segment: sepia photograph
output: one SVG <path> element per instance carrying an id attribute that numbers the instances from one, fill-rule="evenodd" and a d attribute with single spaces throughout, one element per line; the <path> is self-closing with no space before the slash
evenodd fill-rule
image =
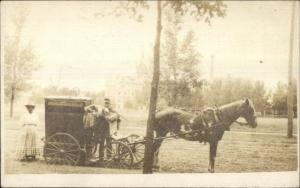
<path id="1" fill-rule="evenodd" d="M 299 1 L 253 1 L 139 0 L 129 1 L 1 1 L 1 186 L 6 187 L 201 187 L 299 187 L 299 27 Z"/>

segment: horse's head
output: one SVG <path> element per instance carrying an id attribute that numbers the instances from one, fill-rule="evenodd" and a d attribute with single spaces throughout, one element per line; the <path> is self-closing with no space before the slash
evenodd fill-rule
<path id="1" fill-rule="evenodd" d="M 252 101 L 247 98 L 247 99 L 244 100 L 241 105 L 241 117 L 245 118 L 245 119 L 249 125 L 253 128 L 256 128 L 257 126 L 256 116 L 255 113 L 255 109 Z"/>

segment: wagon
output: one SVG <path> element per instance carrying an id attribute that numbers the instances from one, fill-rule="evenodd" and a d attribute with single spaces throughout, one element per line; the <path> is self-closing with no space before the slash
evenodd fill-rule
<path id="1" fill-rule="evenodd" d="M 85 164 L 87 157 L 86 152 L 83 119 L 84 113 L 84 107 L 92 104 L 93 102 L 90 98 L 80 97 L 45 97 L 45 135 L 44 156 L 46 163 L 50 164 L 71 165 L 76 165 Z M 112 137 L 111 147 L 105 146 L 104 153 L 104 159 L 103 166 L 115 168 L 128 168 L 137 167 L 143 162 L 144 144 L 145 143 L 144 138 L 133 134 L 119 139 L 113 139 Z M 93 146 L 96 148 L 98 143 L 96 141 Z"/>

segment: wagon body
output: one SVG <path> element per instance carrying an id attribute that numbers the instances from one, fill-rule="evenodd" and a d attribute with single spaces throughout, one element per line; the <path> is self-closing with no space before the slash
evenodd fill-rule
<path id="1" fill-rule="evenodd" d="M 53 97 L 45 97 L 45 135 L 46 139 L 53 135 L 57 133 L 67 133 L 73 136 L 79 143 L 82 148 L 84 145 L 84 128 L 83 123 L 84 107 L 92 104 L 92 100 L 90 98 L 76 97 Z"/>
<path id="2" fill-rule="evenodd" d="M 83 121 L 83 117 L 85 113 L 84 108 L 85 107 L 92 104 L 92 100 L 90 98 L 66 97 L 45 97 L 45 138 L 44 155 L 45 159 L 48 164 L 54 164 L 73 165 L 84 164 L 88 158 L 87 152 L 85 149 L 85 131 Z M 111 144 L 104 149 L 105 155 L 102 160 L 105 161 L 104 166 L 118 168 L 131 168 L 135 164 L 140 163 L 142 159 L 136 157 L 136 153 L 140 153 L 142 149 L 139 144 L 134 144 L 130 142 L 130 137 L 119 140 L 112 140 Z M 95 142 L 93 147 L 98 148 L 99 143 Z"/>

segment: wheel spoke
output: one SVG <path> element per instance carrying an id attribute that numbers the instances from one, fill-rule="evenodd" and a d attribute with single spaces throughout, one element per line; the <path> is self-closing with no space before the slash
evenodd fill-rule
<path id="1" fill-rule="evenodd" d="M 119 164 L 119 168 L 126 168 L 126 165 L 122 162 L 120 160 Z"/>
<path id="2" fill-rule="evenodd" d="M 62 165 L 63 163 L 63 158 L 61 157 L 59 157 L 59 164 Z"/>
<path id="3" fill-rule="evenodd" d="M 127 158 L 125 157 L 130 156 L 130 153 L 126 152 L 128 153 L 125 153 L 119 156 L 121 157 L 118 158 Z"/>
<path id="4" fill-rule="evenodd" d="M 73 157 L 77 158 L 79 156 L 71 153 L 65 153 L 65 154 L 70 156 Z"/>
<path id="5" fill-rule="evenodd" d="M 69 159 L 74 163 L 74 166 L 77 162 L 71 157 L 67 154 L 68 155 L 64 155 Z"/>
<path id="6" fill-rule="evenodd" d="M 139 155 L 135 153 L 134 156 L 137 160 L 141 159 L 142 157 Z"/>
<path id="7" fill-rule="evenodd" d="M 44 156 L 47 163 L 58 164 L 68 165 L 71 164 L 77 164 L 78 161 L 80 157 L 80 147 L 78 142 L 72 135 L 65 133 L 56 133 L 49 138 L 46 143 L 44 151 Z"/>
<path id="8" fill-rule="evenodd" d="M 46 156 L 51 155 L 55 155 L 61 153 L 59 152 L 52 152 L 50 153 L 46 153 Z"/>
<path id="9" fill-rule="evenodd" d="M 69 161 L 67 159 L 63 158 L 62 159 L 64 165 L 68 165 L 69 163 Z"/>
<path id="10" fill-rule="evenodd" d="M 106 155 L 107 153 L 108 155 L 109 151 L 111 156 L 115 156 L 116 154 L 116 152 L 112 151 L 114 150 L 107 147 L 105 150 L 106 150 Z M 108 150 L 108 151 L 107 152 L 107 150 Z"/>
<path id="11" fill-rule="evenodd" d="M 135 154 L 144 155 L 144 152 L 137 151 L 135 152 L 133 153 Z"/>
<path id="12" fill-rule="evenodd" d="M 49 158 L 45 157 L 47 163 L 52 164 L 53 164 L 53 158 Z"/>
<path id="13" fill-rule="evenodd" d="M 105 163 L 105 166 L 108 167 L 113 167 L 114 165 L 114 161 L 112 159 L 108 159 Z"/>
<path id="14" fill-rule="evenodd" d="M 52 151 L 56 151 L 57 152 L 59 150 L 50 148 L 45 147 L 45 150 Z"/>
<path id="15" fill-rule="evenodd" d="M 64 152 L 68 153 L 79 152 L 81 151 L 77 149 L 75 150 L 68 150 Z"/>
<path id="16" fill-rule="evenodd" d="M 59 159 L 60 158 L 56 157 L 54 159 L 54 164 L 59 164 Z"/>
<path id="17" fill-rule="evenodd" d="M 49 142 L 53 142 L 57 143 L 59 141 L 53 137 L 52 136 L 49 140 Z"/>
<path id="18" fill-rule="evenodd" d="M 48 144 L 59 150 L 60 150 L 59 146 L 58 146 L 51 142 L 46 143 Z"/>
<path id="19" fill-rule="evenodd" d="M 116 146 L 118 150 L 117 157 L 118 158 L 117 163 L 117 167 L 120 168 L 130 168 L 132 164 L 133 160 L 133 155 L 132 157 L 131 149 L 127 147 L 127 145 L 123 143 L 115 143 Z"/>
<path id="20" fill-rule="evenodd" d="M 128 151 L 128 150 L 124 148 L 125 149 L 121 150 L 122 151 L 118 153 L 121 155 L 129 152 Z"/>
<path id="21" fill-rule="evenodd" d="M 125 167 L 126 168 L 130 166 L 130 162 L 132 162 L 130 160 L 126 161 L 124 160 L 120 160 L 119 162 L 119 166 Z"/>
<path id="22" fill-rule="evenodd" d="M 145 145 L 140 144 L 136 144 L 135 147 L 135 149 L 143 147 Z"/>
<path id="23" fill-rule="evenodd" d="M 139 155 L 144 156 L 144 151 L 140 152 L 139 150 L 138 152 L 134 152 L 134 154 L 138 154 Z"/>

